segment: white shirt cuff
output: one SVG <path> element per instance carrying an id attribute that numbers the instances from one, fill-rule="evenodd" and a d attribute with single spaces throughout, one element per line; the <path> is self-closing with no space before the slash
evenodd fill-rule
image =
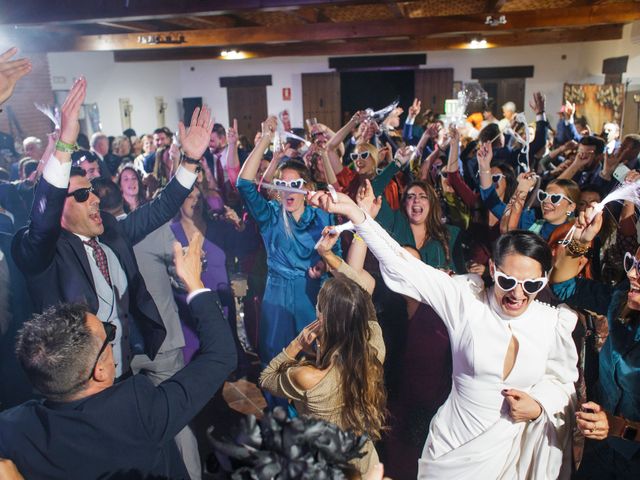
<path id="1" fill-rule="evenodd" d="M 546 121 L 546 113 L 544 112 L 540 114 L 537 114 L 536 117 L 536 121 Z"/>
<path id="2" fill-rule="evenodd" d="M 179 183 L 184 187 L 188 189 L 192 188 L 197 179 L 197 174 L 189 171 L 181 165 L 176 172 L 175 176 Z"/>
<path id="3" fill-rule="evenodd" d="M 204 292 L 207 292 L 212 291 L 208 288 L 201 288 L 203 289 L 199 289 L 192 291 L 194 292 L 189 293 L 186 299 L 187 303 L 189 304 L 194 297 Z"/>
<path id="4" fill-rule="evenodd" d="M 415 121 L 415 117 L 407 117 L 406 121 L 405 122 L 406 125 L 413 125 Z"/>
<path id="5" fill-rule="evenodd" d="M 57 188 L 62 188 L 67 189 L 69 185 L 70 173 L 72 164 L 70 161 L 61 163 L 53 153 L 48 160 L 43 170 L 43 177 L 48 183 Z"/>

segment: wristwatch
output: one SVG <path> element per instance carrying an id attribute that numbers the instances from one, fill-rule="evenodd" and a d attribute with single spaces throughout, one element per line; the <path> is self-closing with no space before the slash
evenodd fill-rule
<path id="1" fill-rule="evenodd" d="M 640 430 L 636 427 L 631 425 L 625 418 L 618 416 L 613 416 L 610 421 L 609 436 L 619 437 L 631 441 L 640 442 Z"/>
<path id="2" fill-rule="evenodd" d="M 200 164 L 200 160 L 198 159 L 194 159 L 189 157 L 184 153 L 182 153 L 181 158 L 181 160 L 185 162 L 191 164 L 198 165 Z"/>

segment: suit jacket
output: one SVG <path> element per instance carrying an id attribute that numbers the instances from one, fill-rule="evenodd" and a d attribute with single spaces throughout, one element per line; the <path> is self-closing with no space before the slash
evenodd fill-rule
<path id="1" fill-rule="evenodd" d="M 135 375 L 94 395 L 72 402 L 31 401 L 0 414 L 0 457 L 12 459 L 26 479 L 55 479 L 68 480 L 153 478 L 185 479 L 189 477 L 174 440 L 175 435 L 203 408 L 236 365 L 236 355 L 234 341 L 215 293 L 208 291 L 196 295 L 190 303 L 191 313 L 197 324 L 201 350 L 187 366 L 157 387 L 144 375 Z"/>
<path id="2" fill-rule="evenodd" d="M 99 304 L 89 262 L 84 246 L 79 237 L 61 227 L 60 220 L 68 189 L 55 188 L 42 178 L 36 188 L 29 226 L 18 231 L 14 237 L 12 245 L 12 253 L 17 266 L 25 275 L 35 310 L 39 312 L 59 302 L 85 302 L 93 313 L 97 313 Z M 166 335 L 161 317 L 138 269 L 132 246 L 175 216 L 191 189 L 184 188 L 174 177 L 161 194 L 151 202 L 140 207 L 120 222 L 107 212 L 101 212 L 105 232 L 99 237 L 100 241 L 110 247 L 118 258 L 127 278 L 130 299 L 128 313 L 134 317 L 131 325 L 131 341 L 133 353 L 145 353 L 153 360 Z"/>

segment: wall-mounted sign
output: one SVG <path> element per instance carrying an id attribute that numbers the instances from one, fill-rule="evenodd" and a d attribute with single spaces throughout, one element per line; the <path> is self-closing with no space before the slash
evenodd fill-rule
<path id="1" fill-rule="evenodd" d="M 290 101 L 291 99 L 291 88 L 287 87 L 283 88 L 282 89 L 282 97 L 283 101 Z"/>

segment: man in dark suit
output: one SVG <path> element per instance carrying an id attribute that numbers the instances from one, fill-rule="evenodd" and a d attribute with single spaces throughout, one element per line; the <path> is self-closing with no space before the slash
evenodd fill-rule
<path id="1" fill-rule="evenodd" d="M 79 78 L 62 107 L 60 140 L 56 144 L 56 153 L 47 160 L 42 178 L 36 188 L 29 226 L 15 234 L 11 252 L 19 269 L 25 274 L 35 310 L 41 313 L 46 307 L 62 302 L 82 302 L 87 304 L 90 311 L 101 319 L 118 327 L 114 346 L 118 377 L 128 372 L 132 354 L 144 353 L 153 360 L 165 337 L 163 322 L 139 272 L 131 246 L 171 219 L 190 192 L 197 176 L 198 160 L 206 148 L 212 126 L 209 109 L 195 110 L 188 132 L 180 125 L 185 157 L 175 176 L 159 197 L 152 202 L 138 209 L 124 221 L 118 223 L 113 216 L 99 211 L 99 200 L 81 169 L 72 169 L 70 158 L 79 130 L 78 113 L 86 92 L 86 80 Z"/>
<path id="2" fill-rule="evenodd" d="M 115 370 L 112 343 L 115 337 L 111 324 L 102 322 L 84 306 L 76 304 L 62 304 L 51 308 L 26 323 L 19 335 L 17 345 L 18 357 L 32 384 L 47 398 L 43 401 L 33 400 L 0 414 L 0 457 L 12 460 L 25 478 L 73 479 L 127 479 L 136 478 L 189 479 L 188 475 L 173 438 L 198 412 L 210 399 L 235 367 L 236 355 L 233 339 L 216 294 L 204 288 L 201 279 L 201 257 L 203 237 L 197 233 L 192 240 L 188 253 L 183 254 L 179 244 L 175 244 L 176 271 L 190 292 L 187 300 L 199 334 L 200 349 L 189 365 L 156 387 L 147 376 L 135 375 L 114 385 Z"/>

